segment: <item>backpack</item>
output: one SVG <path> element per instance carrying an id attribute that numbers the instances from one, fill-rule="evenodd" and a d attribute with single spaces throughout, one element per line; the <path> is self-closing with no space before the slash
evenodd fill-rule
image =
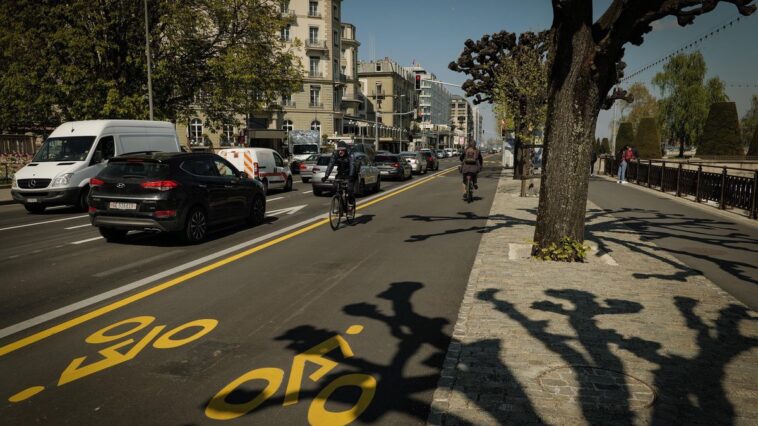
<path id="1" fill-rule="evenodd" d="M 465 150 L 464 164 L 473 165 L 478 163 L 478 159 L 477 150 L 473 148 L 469 148 Z"/>

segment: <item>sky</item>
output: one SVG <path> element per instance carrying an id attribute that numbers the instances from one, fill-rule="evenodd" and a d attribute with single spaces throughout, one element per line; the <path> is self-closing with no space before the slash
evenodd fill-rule
<path id="1" fill-rule="evenodd" d="M 450 71 L 447 67 L 461 52 L 467 39 L 480 39 L 483 35 L 505 30 L 518 33 L 548 29 L 552 22 L 552 9 L 550 0 L 343 0 L 342 20 L 356 25 L 360 60 L 388 57 L 403 65 L 420 64 L 443 81 L 460 84 L 466 80 L 466 75 Z M 741 118 L 748 108 L 751 96 L 758 93 L 758 12 L 751 16 L 742 18 L 740 22 L 708 39 L 696 49 L 702 52 L 708 66 L 707 78 L 717 76 L 726 82 L 728 97 L 736 103 Z M 667 18 L 654 24 L 654 31 L 646 35 L 644 44 L 640 46 L 626 45 L 627 75 L 670 54 L 739 15 L 735 6 L 722 2 L 715 10 L 696 19 L 694 25 L 679 28 L 674 18 Z M 484 116 L 485 138 L 496 137 L 495 121 L 489 104 L 480 104 Z M 597 137 L 610 137 L 611 111 L 600 113 L 597 128 Z M 660 95 L 650 82 L 656 72 L 662 70 L 662 64 L 639 75 L 627 83 L 641 82 L 647 84 L 655 96 Z M 596 0 L 594 6 L 596 18 L 602 14 L 612 1 Z M 447 87 L 454 94 L 464 94 L 459 89 Z"/>

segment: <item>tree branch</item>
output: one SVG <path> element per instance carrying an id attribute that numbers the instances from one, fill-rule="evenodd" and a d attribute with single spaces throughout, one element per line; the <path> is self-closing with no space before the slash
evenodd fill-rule
<path id="1" fill-rule="evenodd" d="M 604 100 L 602 104 L 601 108 L 605 110 L 609 110 L 613 105 L 616 100 L 623 100 L 628 103 L 634 102 L 634 96 L 626 90 L 620 88 L 616 88 L 611 95 L 607 96 Z"/>

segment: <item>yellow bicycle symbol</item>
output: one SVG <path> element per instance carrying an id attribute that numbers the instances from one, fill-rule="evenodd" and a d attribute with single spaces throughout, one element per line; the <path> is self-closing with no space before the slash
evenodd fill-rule
<path id="1" fill-rule="evenodd" d="M 326 425 L 346 425 L 356 420 L 369 406 L 375 394 L 377 381 L 374 377 L 367 374 L 352 373 L 338 377 L 326 385 L 317 395 L 310 405 L 308 411 L 308 423 L 315 426 Z M 205 410 L 206 417 L 216 420 L 229 420 L 238 418 L 254 410 L 278 391 L 284 379 L 284 370 L 277 368 L 258 368 L 244 374 L 231 382 L 219 391 L 211 400 Z M 347 341 L 340 335 L 336 335 L 304 352 L 294 356 L 282 406 L 297 404 L 306 363 L 310 362 L 320 367 L 309 376 L 310 381 L 317 382 L 340 364 L 323 356 L 339 348 L 344 358 L 350 358 L 354 355 Z M 338 389 L 349 386 L 358 387 L 361 393 L 356 403 L 345 411 L 331 411 L 326 408 L 327 401 Z M 249 401 L 241 403 L 230 403 L 225 400 L 233 391 L 242 385 L 253 380 L 264 380 L 267 384 L 261 393 Z M 363 326 L 353 325 L 345 332 L 349 335 L 357 335 L 363 331 Z"/>
<path id="2" fill-rule="evenodd" d="M 152 346 L 157 349 L 172 349 L 185 345 L 203 337 L 210 332 L 218 325 L 218 321 L 214 319 L 200 319 L 183 324 L 162 334 L 166 326 L 160 325 L 153 327 L 139 342 L 132 338 L 124 340 L 98 351 L 103 359 L 85 364 L 86 356 L 74 359 L 60 375 L 57 385 L 61 386 L 133 359 L 152 342 Z M 146 328 L 155 321 L 156 317 L 148 316 L 140 316 L 121 321 L 101 329 L 86 338 L 85 342 L 89 344 L 104 344 L 116 341 L 138 332 Z M 9 398 L 9 402 L 19 402 L 32 397 L 45 389 L 42 385 L 25 389 Z M 128 325 L 133 326 L 125 331 L 109 334 L 115 330 Z M 193 334 L 177 338 L 177 335 L 186 335 L 186 330 L 199 329 Z M 123 352 L 123 348 L 133 345 L 130 349 Z"/>

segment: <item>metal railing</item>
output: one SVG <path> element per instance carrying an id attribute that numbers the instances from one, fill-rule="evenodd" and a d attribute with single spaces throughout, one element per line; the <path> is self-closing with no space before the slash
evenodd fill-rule
<path id="1" fill-rule="evenodd" d="M 722 167 L 698 165 L 696 169 L 692 168 L 686 168 L 687 164 L 662 160 L 642 160 L 638 159 L 630 162 L 627 167 L 626 180 L 650 188 L 656 188 L 663 192 L 674 193 L 677 197 L 688 196 L 693 197 L 696 202 L 712 202 L 717 203 L 720 209 L 740 209 L 746 211 L 750 218 L 758 219 L 758 170 L 729 167 Z M 604 171 L 607 175 L 616 176 L 618 168 L 618 160 L 612 157 L 604 157 Z M 705 171 L 703 168 L 719 168 L 720 172 Z"/>
<path id="2" fill-rule="evenodd" d="M 324 49 L 324 50 L 328 49 L 326 40 L 307 39 L 305 42 L 306 47 L 310 49 Z"/>
<path id="3" fill-rule="evenodd" d="M 308 74 L 309 77 L 312 78 L 322 78 L 324 77 L 324 73 L 320 71 L 318 71 L 310 70 Z"/>

